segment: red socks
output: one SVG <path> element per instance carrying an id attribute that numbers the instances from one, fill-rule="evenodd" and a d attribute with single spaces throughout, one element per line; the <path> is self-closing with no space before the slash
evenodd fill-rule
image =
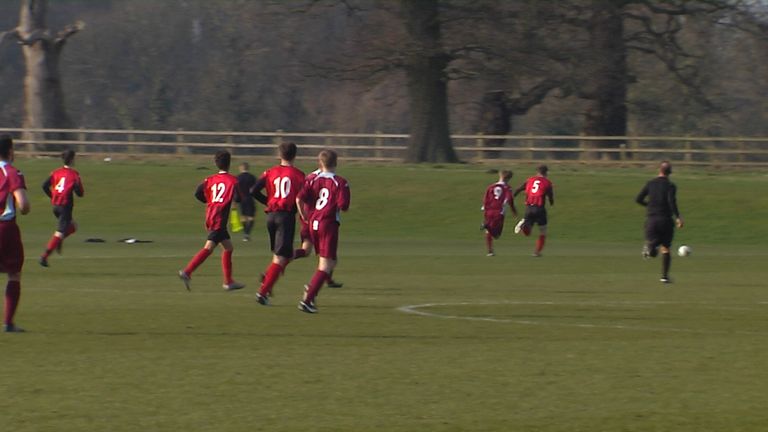
<path id="1" fill-rule="evenodd" d="M 9 325 L 14 323 L 13 319 L 20 299 L 20 281 L 8 281 L 5 293 L 4 316 L 4 324 Z"/>
<path id="2" fill-rule="evenodd" d="M 76 228 L 75 224 L 70 224 L 67 229 L 64 233 L 64 238 L 65 238 L 76 232 Z"/>
<path id="3" fill-rule="evenodd" d="M 313 302 L 319 291 L 327 279 L 330 279 L 330 274 L 320 270 L 317 270 L 313 276 L 311 280 L 307 286 L 307 290 L 304 301 L 307 302 Z"/>
<path id="4" fill-rule="evenodd" d="M 536 252 L 537 254 L 540 253 L 544 246 L 546 237 L 545 235 L 540 235 L 536 243 Z"/>
<path id="5" fill-rule="evenodd" d="M 230 284 L 233 282 L 232 277 L 232 256 L 233 250 L 224 250 L 222 253 L 222 261 L 221 261 L 224 278 L 224 284 Z"/>
<path id="6" fill-rule="evenodd" d="M 284 268 L 280 265 L 275 263 L 271 263 L 269 267 L 267 268 L 263 282 L 259 292 L 263 297 L 271 293 L 273 287 L 284 270 Z"/>
<path id="7" fill-rule="evenodd" d="M 42 256 L 46 258 L 50 255 L 52 251 L 56 249 L 56 248 L 63 240 L 62 238 L 55 235 L 53 235 L 49 241 L 44 252 Z"/>
<path id="8" fill-rule="evenodd" d="M 194 270 L 200 265 L 211 255 L 212 251 L 207 249 L 203 248 L 194 256 L 188 264 L 184 271 L 187 275 L 191 275 Z"/>

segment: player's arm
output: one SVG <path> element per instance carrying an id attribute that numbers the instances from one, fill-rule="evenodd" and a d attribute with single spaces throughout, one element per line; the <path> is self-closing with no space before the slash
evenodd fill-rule
<path id="1" fill-rule="evenodd" d="M 13 193 L 14 198 L 18 209 L 21 214 L 24 215 L 28 214 L 30 210 L 30 203 L 27 196 L 26 189 L 22 188 L 17 188 Z"/>
<path id="2" fill-rule="evenodd" d="M 44 192 L 49 198 L 52 197 L 51 190 L 52 177 L 50 176 L 43 182 L 42 187 L 42 189 Z"/>
<path id="3" fill-rule="evenodd" d="M 525 190 L 527 182 L 525 182 L 513 191 L 513 196 L 516 196 L 521 192 Z"/>
<path id="4" fill-rule="evenodd" d="M 79 197 L 83 197 L 84 195 L 84 188 L 82 184 L 82 180 L 78 177 L 73 189 L 74 189 L 75 194 Z"/>
<path id="5" fill-rule="evenodd" d="M 259 177 L 251 190 L 251 196 L 263 205 L 267 205 L 267 197 L 261 191 L 266 185 L 266 177 L 263 175 Z"/>
<path id="6" fill-rule="evenodd" d="M 648 205 L 646 199 L 649 193 L 649 188 L 647 183 L 637 196 L 635 200 L 639 205 L 646 206 Z"/>
<path id="7" fill-rule="evenodd" d="M 514 203 L 514 194 L 510 191 L 507 199 L 508 201 L 507 202 L 512 212 L 513 216 L 517 217 L 518 213 L 516 207 Z"/>
<path id="8" fill-rule="evenodd" d="M 546 192 L 546 196 L 548 199 L 551 207 L 552 206 L 554 205 L 554 195 L 553 188 L 551 185 Z"/>
<path id="9" fill-rule="evenodd" d="M 349 185 L 346 181 L 341 187 L 339 191 L 339 195 L 338 208 L 343 211 L 348 211 L 350 206 L 351 196 Z"/>
<path id="10" fill-rule="evenodd" d="M 200 183 L 202 184 L 199 184 L 194 194 L 195 198 L 199 200 L 199 201 L 203 203 L 207 203 L 205 195 L 205 187 L 204 183 Z"/>
<path id="11" fill-rule="evenodd" d="M 669 190 L 668 197 L 669 206 L 672 212 L 675 217 L 676 224 L 678 228 L 683 228 L 684 222 L 681 216 L 677 205 L 676 198 L 676 186 L 672 184 Z"/>

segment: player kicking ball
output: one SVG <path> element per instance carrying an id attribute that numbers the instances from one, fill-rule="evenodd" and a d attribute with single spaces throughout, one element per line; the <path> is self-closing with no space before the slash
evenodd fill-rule
<path id="1" fill-rule="evenodd" d="M 526 236 L 530 236 L 533 225 L 537 224 L 539 227 L 539 234 L 533 255 L 535 257 L 540 257 L 545 243 L 547 232 L 547 212 L 545 206 L 545 199 L 548 199 L 551 206 L 554 206 L 554 200 L 553 185 L 547 177 L 548 169 L 547 165 L 540 165 L 537 169 L 537 173 L 515 190 L 513 195 L 516 196 L 521 192 L 525 192 L 526 198 L 525 202 L 526 206 L 525 214 L 523 219 L 519 221 L 515 228 L 515 233 L 522 233 Z"/>
<path id="2" fill-rule="evenodd" d="M 54 215 L 58 221 L 57 229 L 52 236 L 38 262 L 43 267 L 49 267 L 48 258 L 54 249 L 60 254 L 64 239 L 75 233 L 77 229 L 77 225 L 73 218 L 74 196 L 83 197 L 84 193 L 83 184 L 78 172 L 73 167 L 76 153 L 72 150 L 66 150 L 61 155 L 64 165 L 53 171 L 43 184 L 42 188 L 46 195 L 50 197 Z"/>
<path id="3" fill-rule="evenodd" d="M 484 222 L 482 226 L 485 231 L 486 244 L 487 248 L 487 256 L 494 256 L 493 241 L 501 236 L 503 228 L 506 206 L 510 207 L 514 216 L 517 217 L 517 211 L 514 205 L 512 193 L 508 184 L 513 175 L 511 171 L 504 170 L 499 172 L 499 178 L 498 182 L 492 184 L 487 188 L 484 196 L 483 205 L 481 209 L 484 213 Z"/>
<path id="4" fill-rule="evenodd" d="M 196 189 L 195 196 L 198 200 L 206 204 L 206 214 L 205 225 L 208 232 L 208 237 L 202 249 L 195 255 L 184 269 L 178 272 L 179 277 L 183 282 L 187 290 L 190 291 L 190 282 L 192 273 L 210 256 L 218 244 L 222 244 L 224 249 L 221 262 L 224 280 L 223 289 L 227 291 L 232 291 L 244 288 L 244 284 L 234 281 L 232 277 L 232 259 L 233 247 L 227 228 L 231 207 L 235 194 L 240 192 L 237 186 L 237 178 L 229 173 L 231 158 L 230 152 L 220 151 L 215 154 L 215 164 L 219 170 L 217 174 L 207 177 Z"/>
<path id="5" fill-rule="evenodd" d="M 330 277 L 337 263 L 337 250 L 341 211 L 348 211 L 350 203 L 350 190 L 347 180 L 335 174 L 338 156 L 333 150 L 322 150 L 319 155 L 320 171 L 303 189 L 297 199 L 297 207 L 301 218 L 308 220 L 311 240 L 319 257 L 319 261 L 317 269 L 310 281 L 305 287 L 304 295 L 298 306 L 300 311 L 308 313 L 318 313 L 315 300 L 322 286 Z M 310 216 L 304 214 L 304 204 L 309 205 L 312 210 Z"/>

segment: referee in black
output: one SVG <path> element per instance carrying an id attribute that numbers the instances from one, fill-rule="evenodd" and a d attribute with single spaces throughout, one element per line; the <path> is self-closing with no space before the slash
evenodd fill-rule
<path id="1" fill-rule="evenodd" d="M 647 208 L 647 215 L 645 225 L 645 234 L 646 242 L 642 252 L 643 258 L 656 257 L 660 251 L 662 255 L 662 276 L 660 280 L 663 283 L 670 283 L 669 272 L 671 261 L 671 244 L 673 239 L 675 226 L 682 228 L 684 223 L 679 211 L 676 200 L 676 186 L 668 179 L 672 172 L 672 166 L 668 161 L 664 161 L 660 164 L 658 176 L 647 182 L 636 198 L 637 203 Z"/>
<path id="2" fill-rule="evenodd" d="M 249 165 L 246 161 L 239 165 L 240 173 L 237 177 L 237 182 L 240 193 L 240 200 L 238 204 L 244 228 L 244 236 L 243 241 L 250 241 L 250 236 L 254 223 L 256 207 L 254 199 L 251 194 L 257 180 L 255 176 L 249 172 Z"/>

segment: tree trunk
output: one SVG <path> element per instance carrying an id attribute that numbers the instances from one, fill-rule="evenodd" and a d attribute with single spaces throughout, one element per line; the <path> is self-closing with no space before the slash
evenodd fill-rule
<path id="1" fill-rule="evenodd" d="M 47 0 L 23 0 L 22 4 L 18 29 L 18 38 L 22 42 L 26 68 L 26 75 L 24 81 L 24 98 L 25 102 L 23 128 L 69 128 L 73 126 L 65 110 L 59 68 L 60 54 L 67 36 L 52 37 L 46 25 Z M 43 134 L 26 132 L 22 138 L 34 141 L 44 140 Z M 50 134 L 47 136 L 54 139 L 61 138 L 62 134 Z"/>
<path id="2" fill-rule="evenodd" d="M 438 0 L 402 0 L 401 4 L 407 31 L 413 46 L 407 48 L 405 72 L 406 72 L 411 114 L 410 136 L 405 161 L 410 162 L 457 162 L 458 159 L 451 144 L 448 111 L 447 80 L 444 72 L 450 60 L 442 47 L 438 5 Z"/>
<path id="3" fill-rule="evenodd" d="M 482 130 L 485 135 L 508 135 L 511 129 L 511 112 L 507 104 L 507 95 L 503 90 L 488 91 L 482 96 L 481 106 L 480 121 Z M 486 139 L 483 141 L 484 147 L 504 147 L 506 139 Z M 482 152 L 485 159 L 497 159 L 499 156 L 499 151 L 493 151 L 490 150 Z"/>
<path id="4" fill-rule="evenodd" d="M 628 80 L 627 74 L 626 47 L 624 41 L 624 29 L 621 6 L 613 0 L 594 0 L 593 5 L 593 13 L 589 26 L 590 53 L 587 78 L 589 83 L 580 96 L 589 101 L 585 114 L 585 119 L 582 131 L 585 136 L 625 136 L 627 129 L 627 110 L 626 103 Z M 605 146 L 618 147 L 623 141 L 614 141 L 585 144 L 591 148 Z M 596 152 L 583 153 L 585 158 L 592 159 L 600 157 Z M 612 153 L 605 156 L 613 158 L 617 155 Z"/>

